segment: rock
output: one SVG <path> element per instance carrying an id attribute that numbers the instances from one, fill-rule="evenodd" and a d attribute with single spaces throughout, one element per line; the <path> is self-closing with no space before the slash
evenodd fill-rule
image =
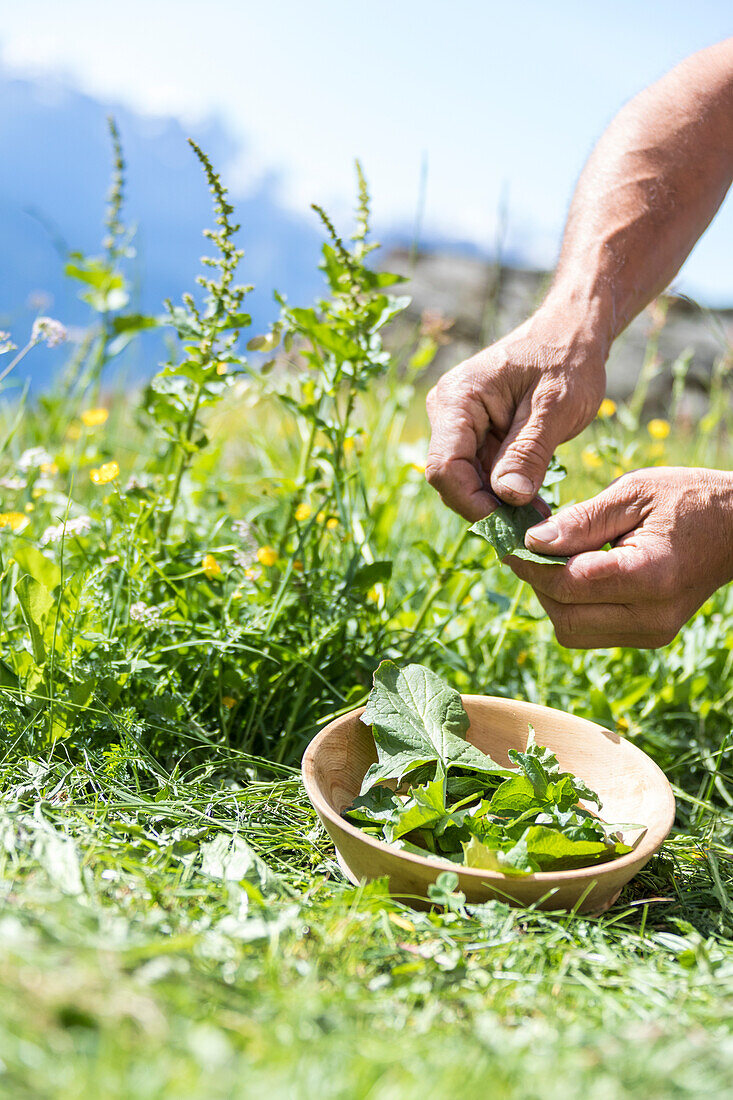
<path id="1" fill-rule="evenodd" d="M 408 250 L 394 249 L 385 257 L 385 268 L 411 277 L 403 292 L 412 296 L 412 303 L 395 327 L 396 344 L 402 342 L 426 313 L 453 321 L 430 369 L 431 380 L 514 328 L 530 314 L 542 298 L 550 282 L 551 273 L 502 265 L 475 257 L 445 252 L 419 253 L 411 270 Z M 681 406 L 689 417 L 701 415 L 716 362 L 725 370 L 726 356 L 732 367 L 733 309 L 708 309 L 672 292 L 654 301 L 617 339 L 609 356 L 607 394 L 615 400 L 627 400 L 637 387 L 644 363 L 647 388 L 643 409 L 650 414 L 662 414 L 669 409 L 674 373 L 686 367 L 685 394 Z"/>

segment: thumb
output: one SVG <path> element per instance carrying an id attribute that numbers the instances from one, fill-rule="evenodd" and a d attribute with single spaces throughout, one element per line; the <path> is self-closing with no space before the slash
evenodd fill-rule
<path id="1" fill-rule="evenodd" d="M 550 413 L 543 409 L 532 409 L 530 395 L 518 407 L 512 424 L 492 465 L 491 488 L 501 500 L 514 505 L 529 503 L 535 498 L 542 484 L 550 461 L 557 445 L 561 440 L 560 432 L 553 430 Z"/>
<path id="2" fill-rule="evenodd" d="M 645 508 L 634 481 L 622 479 L 591 499 L 565 508 L 527 531 L 525 542 L 528 549 L 555 555 L 571 555 L 600 549 L 606 544 L 632 531 L 644 517 Z"/>

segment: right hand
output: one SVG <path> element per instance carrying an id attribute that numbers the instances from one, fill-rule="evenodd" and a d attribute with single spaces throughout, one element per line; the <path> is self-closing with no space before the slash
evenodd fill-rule
<path id="1" fill-rule="evenodd" d="M 574 324 L 570 309 L 542 307 L 527 321 L 505 337 L 447 372 L 426 397 L 432 434 L 426 466 L 426 478 L 449 507 L 473 522 L 493 512 L 498 499 L 517 506 L 535 499 L 556 446 L 580 433 L 595 416 L 605 391 L 605 363 L 608 346 L 587 319 Z"/>

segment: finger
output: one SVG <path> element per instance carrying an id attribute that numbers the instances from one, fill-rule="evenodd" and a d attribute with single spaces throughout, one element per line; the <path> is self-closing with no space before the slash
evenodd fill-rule
<path id="1" fill-rule="evenodd" d="M 622 479 L 591 499 L 565 508 L 556 513 L 548 520 L 529 529 L 525 537 L 525 545 L 536 552 L 569 556 L 592 550 L 600 550 L 604 544 L 629 533 L 641 523 L 648 511 L 648 506 L 635 482 L 627 477 Z"/>
<path id="2" fill-rule="evenodd" d="M 436 387 L 428 396 L 427 406 L 432 432 L 425 468 L 425 476 L 431 486 L 437 490 L 445 504 L 472 522 L 488 515 L 498 505 L 496 500 L 482 477 L 479 455 L 485 448 L 489 422 L 486 410 L 472 409 L 468 412 L 453 401 L 441 399 Z"/>
<path id="3" fill-rule="evenodd" d="M 560 603 L 571 604 L 623 603 L 650 602 L 667 598 L 670 592 L 667 581 L 668 565 L 650 554 L 645 546 L 627 544 L 604 551 L 593 551 L 573 556 L 563 568 L 550 568 L 515 557 L 507 560 L 517 576 L 531 585 L 534 590 Z"/>
<path id="4" fill-rule="evenodd" d="M 441 460 L 439 466 L 429 458 L 426 464 L 426 476 L 431 486 L 437 490 L 442 500 L 446 505 L 469 521 L 475 522 L 489 515 L 499 503 L 492 493 L 485 490 L 480 475 L 471 462 L 461 459 Z"/>
<path id="5" fill-rule="evenodd" d="M 500 499 L 514 505 L 529 503 L 540 489 L 553 453 L 562 436 L 562 430 L 556 427 L 547 407 L 536 405 L 536 395 L 527 395 L 518 405 L 513 421 L 497 455 L 491 472 L 491 487 Z"/>
<path id="6" fill-rule="evenodd" d="M 600 644 L 605 646 L 617 644 L 608 640 L 612 638 L 626 638 L 629 644 L 643 648 L 655 648 L 669 643 L 677 633 L 677 626 L 671 621 L 668 609 L 657 605 L 623 605 L 607 603 L 576 605 L 561 604 L 542 594 L 536 593 L 538 600 L 552 621 L 558 641 L 562 646 L 575 647 L 577 639 L 607 639 Z"/>

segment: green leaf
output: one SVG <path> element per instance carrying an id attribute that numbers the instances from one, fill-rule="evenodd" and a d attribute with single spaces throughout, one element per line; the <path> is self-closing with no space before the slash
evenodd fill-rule
<path id="1" fill-rule="evenodd" d="M 498 849 L 494 848 L 472 836 L 469 842 L 463 844 L 465 866 L 495 871 L 502 871 L 498 858 Z"/>
<path id="2" fill-rule="evenodd" d="M 541 800 L 559 804 L 563 809 L 574 805 L 582 798 L 594 803 L 600 809 L 601 803 L 599 796 L 589 788 L 582 780 L 568 772 L 561 772 L 557 757 L 546 747 L 536 745 L 533 727 L 530 724 L 528 741 L 525 751 L 509 750 L 509 757 L 524 773 L 531 783 L 537 798 Z M 566 779 L 570 783 L 561 783 Z"/>
<path id="3" fill-rule="evenodd" d="M 441 776 L 423 787 L 411 788 L 411 799 L 404 803 L 391 830 L 390 839 L 394 839 L 418 829 L 436 825 L 446 817 L 445 792 L 445 778 Z"/>
<path id="4" fill-rule="evenodd" d="M 48 558 L 30 543 L 26 543 L 14 550 L 13 557 L 22 570 L 51 591 L 59 585 L 61 580 L 61 570 L 55 562 Z"/>
<path id="5" fill-rule="evenodd" d="M 41 666 L 45 663 L 46 655 L 44 640 L 44 633 L 49 611 L 54 605 L 53 597 L 45 585 L 26 574 L 17 583 L 14 590 L 18 598 L 23 618 L 27 625 L 30 636 L 33 654 L 37 665 Z"/>
<path id="6" fill-rule="evenodd" d="M 469 842 L 463 845 L 464 861 L 467 866 L 490 870 L 509 875 L 522 875 L 534 872 L 539 869 L 527 851 L 526 841 L 524 837 L 508 850 L 504 851 L 472 836 Z"/>
<path id="7" fill-rule="evenodd" d="M 532 825 L 527 830 L 523 840 L 527 852 L 533 861 L 543 870 L 574 869 L 603 862 L 632 850 L 630 846 L 620 843 L 605 842 L 601 840 L 576 840 L 569 837 L 558 829 L 540 825 Z"/>
<path id="8" fill-rule="evenodd" d="M 251 323 L 251 316 L 245 312 L 227 314 L 226 320 L 216 326 L 220 331 L 224 331 L 233 329 L 237 329 L 249 327 Z"/>
<path id="9" fill-rule="evenodd" d="M 514 507 L 502 503 L 488 516 L 474 524 L 470 530 L 490 543 L 495 550 L 499 559 L 503 560 L 509 554 L 543 565 L 563 565 L 568 561 L 568 557 L 537 554 L 525 547 L 525 534 L 532 526 L 543 521 L 545 517 L 531 504 Z"/>
<path id="10" fill-rule="evenodd" d="M 350 584 L 350 589 L 358 591 L 365 592 L 372 588 L 375 584 L 389 581 L 392 574 L 392 562 L 388 560 L 380 560 L 363 566 L 356 570 Z"/>
<path id="11" fill-rule="evenodd" d="M 342 816 L 356 824 L 385 824 L 396 819 L 401 805 L 391 790 L 378 786 L 369 790 L 366 794 L 357 796 L 349 807 L 343 811 Z"/>
<path id="12" fill-rule="evenodd" d="M 157 316 L 134 313 L 114 317 L 111 322 L 112 331 L 118 334 L 136 333 L 141 331 L 170 324 L 170 319 L 163 315 Z"/>
<path id="13" fill-rule="evenodd" d="M 526 775 L 518 775 L 504 781 L 493 794 L 490 805 L 491 813 L 500 816 L 511 816 L 525 812 L 534 805 L 541 809 L 532 783 Z"/>
<path id="14" fill-rule="evenodd" d="M 528 829 L 512 847 L 505 851 L 501 851 L 498 858 L 504 873 L 509 874 L 525 874 L 535 872 L 541 868 L 535 860 L 529 850 L 527 838 Z"/>
<path id="15" fill-rule="evenodd" d="M 243 838 L 237 835 L 231 836 L 222 832 L 213 839 L 201 846 L 201 873 L 219 881 L 246 882 L 254 884 L 265 894 L 279 892 L 279 877 Z"/>
<path id="16" fill-rule="evenodd" d="M 361 721 L 372 726 L 379 761 L 370 767 L 364 778 L 361 793 L 365 793 L 374 783 L 387 779 L 400 780 L 420 765 L 433 762 L 441 765 L 444 770 L 454 766 L 484 773 L 507 776 L 513 773 L 499 767 L 493 760 L 464 739 L 470 723 L 459 694 L 428 669 L 416 664 L 400 668 L 391 661 L 383 661 L 374 674 L 374 685 Z"/>

